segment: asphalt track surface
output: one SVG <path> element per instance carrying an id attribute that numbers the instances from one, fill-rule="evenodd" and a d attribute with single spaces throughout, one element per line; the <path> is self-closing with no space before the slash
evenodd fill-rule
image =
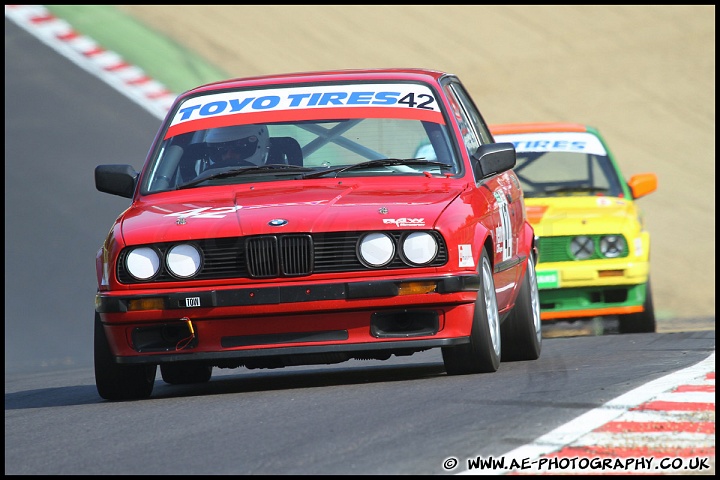
<path id="1" fill-rule="evenodd" d="M 94 167 L 99 164 L 125 163 L 140 168 L 161 121 L 131 102 L 113 88 L 91 76 L 6 19 L 5 24 L 5 365 L 5 371 L 31 371 L 92 365 L 92 324 L 96 286 L 94 258 L 115 217 L 130 205 L 127 199 L 100 194 L 94 187 Z"/>
<path id="2" fill-rule="evenodd" d="M 6 141 L 5 145 L 6 311 L 5 474 L 334 474 L 360 473 L 443 474 L 442 461 L 452 455 L 462 459 L 506 453 L 633 389 L 700 362 L 715 350 L 714 331 L 546 339 L 540 361 L 503 364 L 495 375 L 446 378 L 437 351 L 390 362 L 353 362 L 334 367 L 294 368 L 277 371 L 223 371 L 206 386 L 175 388 L 158 383 L 152 400 L 111 404 L 97 397 L 92 374 L 92 321 L 95 253 L 114 217 L 128 205 L 126 199 L 100 194 L 94 188 L 92 170 L 99 163 L 129 163 L 139 168 L 159 123 L 158 119 L 55 53 L 6 20 Z"/>

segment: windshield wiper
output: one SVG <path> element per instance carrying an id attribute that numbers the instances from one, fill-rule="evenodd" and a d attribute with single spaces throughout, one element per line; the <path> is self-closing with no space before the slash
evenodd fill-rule
<path id="1" fill-rule="evenodd" d="M 250 166 L 228 169 L 230 170 L 222 170 L 214 172 L 210 170 L 190 181 L 176 187 L 177 190 L 191 187 L 209 180 L 243 175 L 249 173 L 259 173 L 276 172 L 281 169 L 285 173 L 305 172 L 314 170 L 313 168 L 282 164 L 269 164 L 260 166 Z"/>
<path id="2" fill-rule="evenodd" d="M 312 173 L 304 176 L 303 178 L 313 178 L 323 176 L 334 172 L 336 177 L 341 173 L 348 171 L 374 167 L 379 166 L 412 165 L 435 166 L 439 167 L 442 170 L 448 170 L 453 168 L 452 166 L 441 162 L 424 160 L 420 158 L 410 158 L 406 159 L 392 158 L 388 158 L 384 159 L 380 159 L 372 160 L 351 165 Z"/>

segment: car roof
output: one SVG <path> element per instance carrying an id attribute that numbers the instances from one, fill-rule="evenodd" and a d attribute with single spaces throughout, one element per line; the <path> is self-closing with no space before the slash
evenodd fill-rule
<path id="1" fill-rule="evenodd" d="M 190 90 L 184 94 L 216 90 L 258 86 L 297 83 L 359 81 L 376 80 L 380 81 L 393 80 L 408 80 L 434 83 L 444 76 L 456 76 L 448 73 L 436 70 L 421 68 L 377 68 L 375 69 L 361 69 L 314 71 L 276 74 L 239 78 L 228 79 L 199 86 Z"/>
<path id="2" fill-rule="evenodd" d="M 489 125 L 489 129 L 493 135 L 528 133 L 559 132 L 585 132 L 589 131 L 589 127 L 583 124 L 566 122 L 532 122 L 530 123 L 521 123 L 501 124 Z"/>

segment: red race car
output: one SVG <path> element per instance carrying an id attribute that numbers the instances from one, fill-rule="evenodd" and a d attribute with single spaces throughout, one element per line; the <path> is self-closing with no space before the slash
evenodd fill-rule
<path id="1" fill-rule="evenodd" d="M 522 189 L 513 171 L 517 156 L 512 143 L 495 143 L 481 114 L 456 75 L 421 69 L 379 69 L 301 73 L 228 80 L 197 87 L 179 96 L 160 127 L 140 173 L 128 165 L 100 165 L 94 170 L 97 190 L 131 199 L 131 206 L 118 217 L 98 253 L 94 348 L 96 386 L 101 397 L 111 400 L 148 398 L 152 393 L 158 366 L 166 384 L 209 382 L 213 368 L 269 368 L 313 364 L 332 364 L 354 359 L 386 359 L 440 347 L 448 375 L 497 371 L 501 361 L 539 359 L 542 341 L 533 229 L 526 219 Z"/>

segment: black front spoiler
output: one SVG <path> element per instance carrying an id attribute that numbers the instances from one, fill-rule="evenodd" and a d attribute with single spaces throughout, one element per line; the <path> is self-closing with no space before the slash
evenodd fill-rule
<path id="1" fill-rule="evenodd" d="M 338 344 L 314 346 L 285 347 L 273 348 L 255 348 L 251 350 L 237 350 L 217 352 L 190 352 L 180 353 L 176 352 L 150 355 L 116 357 L 116 363 L 125 365 L 156 364 L 193 361 L 211 363 L 215 361 L 272 357 L 334 353 L 346 353 L 351 356 L 384 352 L 405 354 L 434 348 L 454 346 L 469 343 L 469 337 L 458 338 L 388 341 L 373 343 L 351 344 Z"/>
<path id="2" fill-rule="evenodd" d="M 410 282 L 437 282 L 436 292 L 442 294 L 466 291 L 478 291 L 480 284 L 479 275 L 461 275 L 461 276 L 421 278 L 375 281 L 263 287 L 255 287 L 231 289 L 189 291 L 178 293 L 169 293 L 111 296 L 103 292 L 96 294 L 96 313 L 127 313 L 130 300 L 139 300 L 145 298 L 162 298 L 164 310 L 195 308 L 270 305 L 331 300 L 382 298 L 398 296 L 400 285 Z"/>

